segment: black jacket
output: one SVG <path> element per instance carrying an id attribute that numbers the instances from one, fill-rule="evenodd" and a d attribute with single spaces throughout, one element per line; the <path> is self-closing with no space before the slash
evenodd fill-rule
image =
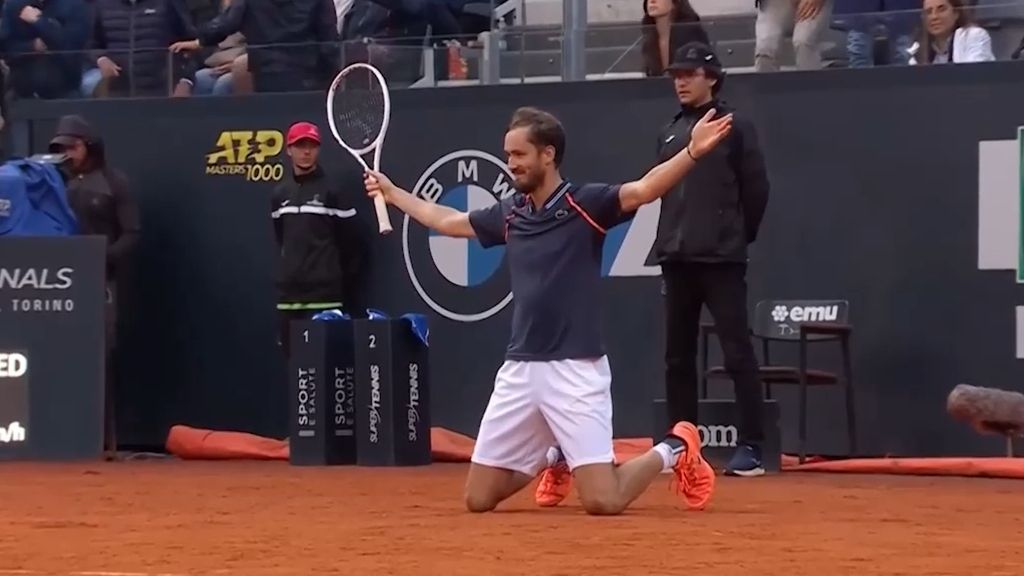
<path id="1" fill-rule="evenodd" d="M 70 207 L 78 219 L 81 235 L 101 235 L 107 237 L 107 266 L 108 278 L 113 279 L 123 263 L 132 256 L 138 241 L 141 227 L 139 207 L 134 196 L 130 191 L 127 179 L 121 172 L 108 166 L 105 155 L 104 141 L 87 122 L 76 116 L 66 116 L 59 119 L 56 134 L 79 138 L 84 141 L 88 152 L 86 165 L 71 171 L 67 184 L 67 196 Z"/>
<path id="2" fill-rule="evenodd" d="M 279 253 L 277 280 L 280 303 L 301 304 L 341 302 L 350 309 L 357 299 L 364 261 L 365 237 L 355 210 L 355 198 L 344 195 L 337 180 L 328 175 L 318 166 L 313 172 L 299 176 L 289 175 L 274 189 L 271 200 L 271 212 Z"/>
<path id="3" fill-rule="evenodd" d="M 326 88 L 335 74 L 340 70 L 340 50 L 335 6 L 332 0 L 234 0 L 223 14 L 199 28 L 198 38 L 201 46 L 216 46 L 231 34 L 239 32 L 246 38 L 249 70 L 256 76 L 274 74 L 292 75 L 303 78 L 305 85 L 295 87 L 296 91 Z"/>
<path id="4" fill-rule="evenodd" d="M 656 239 L 647 260 L 648 265 L 676 262 L 747 262 L 747 245 L 756 239 L 768 200 L 769 186 L 766 170 L 756 131 L 752 123 L 722 103 L 717 101 L 696 109 L 684 107 L 658 135 L 658 162 L 666 160 L 683 149 L 688 144 L 691 127 L 713 106 L 719 115 L 734 112 L 733 130 L 727 138 L 698 162 L 677 188 L 663 197 Z"/>
<path id="5" fill-rule="evenodd" d="M 89 11 L 83 0 L 8 0 L 0 11 L 0 43 L 4 57 L 11 69 L 13 87 L 20 97 L 63 98 L 80 86 L 82 73 L 81 53 L 86 48 L 90 32 Z M 20 19 L 19 14 L 27 5 L 41 9 L 42 15 L 35 24 L 28 24 Z M 44 52 L 36 52 L 33 45 L 37 39 L 47 46 Z"/>
<path id="6" fill-rule="evenodd" d="M 700 22 L 679 22 L 671 25 L 669 39 L 669 56 L 670 60 L 682 46 L 694 42 L 710 45 L 710 39 Z M 653 25 L 643 30 L 644 72 L 646 76 L 653 77 L 661 76 L 666 73 L 662 63 L 657 31 Z"/>
<path id="7" fill-rule="evenodd" d="M 121 68 L 119 75 L 111 84 L 111 92 L 136 96 L 168 96 L 174 83 L 190 76 L 184 57 L 174 56 L 168 50 L 168 46 L 176 41 L 194 38 L 195 30 L 181 5 L 174 0 L 95 0 L 95 25 L 91 66 L 101 57 L 108 57 Z M 168 63 L 170 58 L 173 65 L 169 70 Z"/>

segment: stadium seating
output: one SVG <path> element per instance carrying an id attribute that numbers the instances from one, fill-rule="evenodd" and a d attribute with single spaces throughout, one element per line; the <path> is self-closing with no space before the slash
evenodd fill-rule
<path id="1" fill-rule="evenodd" d="M 551 81 L 561 77 L 562 31 L 563 0 L 496 0 L 492 2 L 475 2 L 471 10 L 484 16 L 494 5 L 494 21 L 500 24 L 500 69 L 503 82 Z M 641 76 L 640 32 L 641 3 L 635 0 L 589 0 L 586 65 L 587 79 L 605 79 Z M 753 0 L 691 0 L 702 19 L 702 25 L 711 38 L 725 67 L 732 73 L 752 72 L 754 60 L 754 29 L 756 17 Z M 990 31 L 997 59 L 1008 59 L 1024 35 L 1024 3 L 1010 0 L 978 0 L 976 14 L 979 23 Z M 837 17 L 826 36 L 824 57 L 827 67 L 845 66 L 847 61 L 845 33 L 841 19 Z M 482 48 L 465 49 L 463 54 L 468 60 L 470 78 L 480 78 Z M 790 65 L 793 60 L 792 48 L 784 43 L 782 60 Z M 419 85 L 435 85 L 431 77 Z M 473 82 L 436 82 L 441 85 Z"/>

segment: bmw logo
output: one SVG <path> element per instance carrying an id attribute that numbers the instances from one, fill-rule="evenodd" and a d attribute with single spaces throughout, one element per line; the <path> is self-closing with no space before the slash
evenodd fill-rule
<path id="1" fill-rule="evenodd" d="M 423 301 L 439 314 L 454 321 L 475 322 L 490 318 L 505 308 L 512 299 L 507 267 L 502 266 L 506 250 L 501 245 L 486 249 L 475 239 L 452 238 L 433 233 L 406 216 L 403 221 L 402 242 L 406 267 L 412 284 Z M 412 193 L 427 201 L 440 203 L 460 211 L 471 211 L 488 207 L 515 193 L 513 179 L 504 161 L 488 153 L 477 150 L 458 150 L 439 158 L 419 178 Z"/>

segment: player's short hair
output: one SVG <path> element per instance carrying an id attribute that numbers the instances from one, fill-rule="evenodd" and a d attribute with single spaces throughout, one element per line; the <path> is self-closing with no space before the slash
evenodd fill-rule
<path id="1" fill-rule="evenodd" d="M 508 129 L 527 128 L 529 141 L 534 145 L 540 147 L 552 146 L 555 151 L 554 160 L 556 167 L 560 166 L 564 156 L 566 144 L 565 132 L 561 123 L 554 115 L 534 107 L 521 107 L 515 111 L 510 122 Z"/>

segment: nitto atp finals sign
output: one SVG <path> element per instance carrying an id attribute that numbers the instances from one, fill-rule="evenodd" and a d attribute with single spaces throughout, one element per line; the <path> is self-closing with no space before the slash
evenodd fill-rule
<path id="1" fill-rule="evenodd" d="M 0 450 L 9 449 L 27 441 L 28 429 L 28 415 L 29 411 L 28 398 L 29 359 L 26 351 L 8 351 L 0 350 Z"/>

